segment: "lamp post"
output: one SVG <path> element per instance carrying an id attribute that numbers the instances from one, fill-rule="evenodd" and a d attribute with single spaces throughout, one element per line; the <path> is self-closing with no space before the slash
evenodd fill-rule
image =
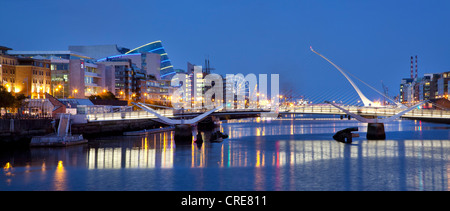
<path id="1" fill-rule="evenodd" d="M 63 86 L 62 84 L 63 92 L 63 98 L 65 98 L 65 89 L 64 91 L 65 87 L 65 80 L 63 77 Z"/>
<path id="2" fill-rule="evenodd" d="M 28 84 L 28 77 L 26 77 L 22 83 L 25 83 L 26 82 L 27 86 L 26 84 L 27 95 L 27 99 L 29 97 Z"/>
<path id="3" fill-rule="evenodd" d="M 64 97 L 64 87 L 60 84 L 59 83 L 57 90 L 55 91 L 61 90 L 62 87 L 63 89 L 62 94 L 63 92 L 63 99 Z"/>
<path id="4" fill-rule="evenodd" d="M 73 95 L 74 99 L 76 94 L 77 96 L 78 90 L 77 89 L 74 89 L 73 92 L 74 93 Z"/>

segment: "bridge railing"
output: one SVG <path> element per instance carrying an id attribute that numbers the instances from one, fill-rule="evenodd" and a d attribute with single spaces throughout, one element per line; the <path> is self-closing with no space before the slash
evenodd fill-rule
<path id="1" fill-rule="evenodd" d="M 345 113 L 339 109 L 333 106 L 321 105 L 315 105 L 309 106 L 302 106 L 284 107 L 280 108 L 280 112 L 296 113 L 315 114 L 330 114 L 345 115 Z M 347 106 L 341 106 L 345 109 L 353 113 L 360 115 L 386 116 L 392 116 L 404 110 L 405 109 L 393 108 L 383 108 L 369 107 Z M 450 111 L 443 110 L 425 109 L 415 109 L 403 115 L 403 117 L 418 117 L 441 118 L 450 118 Z"/>
<path id="2" fill-rule="evenodd" d="M 402 116 L 405 117 L 416 117 L 433 118 L 450 118 L 450 111 L 443 110 L 425 109 L 416 109 L 409 112 Z"/>
<path id="3" fill-rule="evenodd" d="M 86 114 L 86 119 L 89 121 L 106 121 L 113 120 L 136 119 L 146 119 L 157 118 L 156 116 L 148 112 L 141 110 L 130 111 L 107 113 L 100 113 Z M 316 114 L 331 114 L 343 115 L 347 114 L 334 106 L 322 105 L 317 105 L 311 106 L 306 106 L 280 107 L 278 111 L 282 113 L 293 113 Z M 391 108 L 373 108 L 353 106 L 341 106 L 354 114 L 362 115 L 383 116 L 392 116 L 404 110 L 405 109 Z M 450 111 L 426 109 L 415 109 L 403 115 L 402 117 L 413 117 L 436 118 L 450 118 Z M 242 112 L 268 112 L 271 110 L 263 109 L 237 109 L 229 110 L 223 109 L 215 112 L 233 112 L 237 113 Z M 174 110 L 168 109 L 158 109 L 157 112 L 166 117 L 174 117 Z M 187 114 L 196 114 L 206 112 L 203 110 L 189 110 L 184 112 Z M 181 114 L 178 110 L 175 114 Z"/>
<path id="4" fill-rule="evenodd" d="M 91 122 L 96 121 L 106 121 L 115 120 L 136 119 L 146 119 L 157 118 L 156 116 L 146 111 L 140 110 L 136 110 L 138 111 L 115 112 L 111 113 L 102 113 L 86 114 L 86 119 Z M 169 117 L 173 117 L 173 110 L 161 109 L 162 110 L 157 110 L 158 113 L 164 116 Z"/>
<path id="5" fill-rule="evenodd" d="M 270 112 L 270 109 L 259 109 L 261 108 L 253 109 L 247 109 L 249 108 L 243 109 L 228 109 L 225 108 L 215 111 L 215 113 L 219 113 L 236 112 Z M 208 111 L 208 109 L 187 109 L 182 112 L 183 111 L 179 110 L 174 111 L 174 114 L 182 114 L 180 113 L 189 114 L 194 114 L 203 113 Z"/>

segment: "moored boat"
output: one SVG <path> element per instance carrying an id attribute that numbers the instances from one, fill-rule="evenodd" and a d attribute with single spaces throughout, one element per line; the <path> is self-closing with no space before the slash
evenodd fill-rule
<path id="1" fill-rule="evenodd" d="M 76 135 L 58 136 L 54 134 L 50 134 L 52 135 L 43 136 L 39 136 L 33 137 L 30 143 L 31 148 L 32 147 L 61 147 L 74 145 L 86 143 L 89 141 L 86 139 L 84 139 L 82 135 Z"/>

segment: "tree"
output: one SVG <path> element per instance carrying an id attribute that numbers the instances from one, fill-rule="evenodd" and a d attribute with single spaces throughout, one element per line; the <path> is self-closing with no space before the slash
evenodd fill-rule
<path id="1" fill-rule="evenodd" d="M 14 107 L 15 102 L 16 100 L 14 96 L 9 92 L 6 89 L 6 88 L 0 85 L 0 108 L 5 108 L 6 112 L 8 108 Z"/>
<path id="2" fill-rule="evenodd" d="M 14 108 L 18 109 L 18 112 L 21 113 L 22 113 L 22 108 L 27 104 L 25 100 L 26 99 L 28 98 L 23 94 L 18 94 L 14 96 L 16 97 L 15 98 L 13 106 Z"/>
<path id="3" fill-rule="evenodd" d="M 118 100 L 112 92 L 108 91 L 97 95 L 93 95 L 89 96 L 89 99 L 92 100 L 98 99 L 107 100 Z"/>

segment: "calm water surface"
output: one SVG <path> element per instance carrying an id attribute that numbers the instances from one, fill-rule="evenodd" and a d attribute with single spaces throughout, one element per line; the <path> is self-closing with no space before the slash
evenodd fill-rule
<path id="1" fill-rule="evenodd" d="M 365 139 L 366 125 L 353 120 L 293 118 L 287 118 L 272 120 L 258 118 L 223 122 L 221 130 L 230 137 L 219 143 L 204 142 L 200 145 L 194 144 L 175 144 L 172 131 L 144 136 L 122 136 L 106 137 L 89 140 L 88 144 L 63 148 L 35 148 L 0 151 L 0 190 L 168 190 L 251 190 L 296 190 L 448 190 L 450 176 L 450 125 L 429 123 L 410 120 L 400 120 L 385 125 L 387 140 L 377 141 L 369 141 Z M 352 144 L 345 144 L 334 141 L 331 136 L 340 129 L 358 126 L 360 137 L 354 138 Z"/>

